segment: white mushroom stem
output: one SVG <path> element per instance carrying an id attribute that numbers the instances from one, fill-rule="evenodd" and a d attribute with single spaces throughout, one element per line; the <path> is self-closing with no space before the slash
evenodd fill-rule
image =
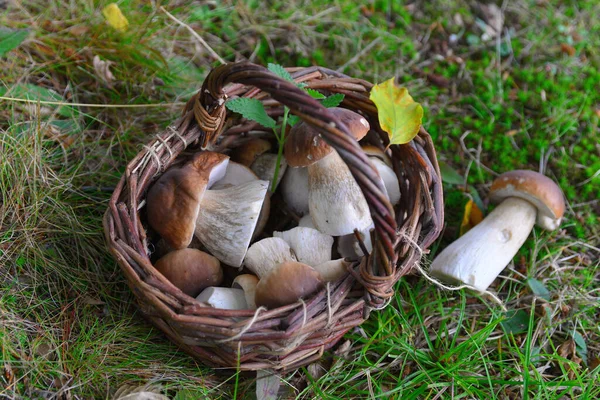
<path id="1" fill-rule="evenodd" d="M 462 283 L 467 284 L 480 291 L 485 291 L 494 280 L 513 258 L 529 235 L 535 222 L 537 210 L 535 206 L 529 202 L 515 197 L 506 199 L 489 214 L 484 220 L 446 248 L 436 257 L 431 266 L 430 273 L 441 280 L 452 283 Z"/>
<path id="2" fill-rule="evenodd" d="M 356 229 L 363 230 L 373 223 L 367 202 L 358 185 L 347 166 L 335 151 L 308 167 L 309 183 L 309 210 L 315 226 L 319 231 L 334 236 L 339 236 L 351 233 Z"/>
<path id="3" fill-rule="evenodd" d="M 348 270 L 347 267 L 350 264 L 343 259 L 339 259 L 335 260 L 331 260 L 313 267 L 321 276 L 324 281 L 329 282 L 337 280 L 347 273 Z"/>
<path id="4" fill-rule="evenodd" d="M 201 292 L 196 298 L 196 300 L 206 303 L 215 308 L 234 310 L 243 310 L 248 308 L 243 290 L 235 288 L 213 287 L 208 287 Z"/>
<path id="5" fill-rule="evenodd" d="M 274 231 L 272 236 L 284 239 L 289 245 L 294 252 L 298 261 L 313 267 L 324 262 L 331 260 L 331 253 L 333 242 L 333 237 L 322 233 L 315 229 L 306 227 L 297 227 L 290 230 L 282 232 Z"/>
<path id="6" fill-rule="evenodd" d="M 235 267 L 240 267 L 258 221 L 267 190 L 268 181 L 255 180 L 244 184 L 224 189 L 206 191 L 201 201 L 200 208 L 196 224 L 195 234 L 210 253 L 225 264 Z"/>
<path id="7" fill-rule="evenodd" d="M 289 261 L 297 261 L 296 255 L 285 240 L 275 237 L 269 237 L 261 240 L 253 244 L 247 251 L 244 263 L 247 268 L 254 273 L 261 279 L 279 264 Z"/>
<path id="8" fill-rule="evenodd" d="M 281 190 L 284 201 L 294 212 L 300 215 L 307 215 L 309 210 L 308 199 L 308 169 L 304 167 L 289 167 L 284 176 L 281 185 Z"/>
<path id="9" fill-rule="evenodd" d="M 396 205 L 400 199 L 400 190 L 399 185 L 398 178 L 394 171 L 384 162 L 380 159 L 375 157 L 370 157 L 370 161 L 371 161 L 378 171 L 381 178 L 381 181 L 386 191 L 386 194 L 392 205 Z"/>

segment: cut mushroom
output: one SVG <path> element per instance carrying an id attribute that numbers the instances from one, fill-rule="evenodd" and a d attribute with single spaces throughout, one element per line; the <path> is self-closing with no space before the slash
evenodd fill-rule
<path id="1" fill-rule="evenodd" d="M 322 279 L 318 272 L 311 267 L 305 264 L 293 261 L 290 261 L 279 264 L 260 280 L 257 286 L 255 299 L 258 306 L 264 306 L 270 308 L 274 308 L 297 302 L 299 299 L 307 297 L 313 294 L 322 287 L 323 283 Z"/>
<path id="2" fill-rule="evenodd" d="M 234 280 L 232 286 L 234 288 L 239 288 L 243 290 L 245 297 L 247 306 L 251 309 L 256 309 L 255 296 L 256 288 L 258 284 L 259 280 L 255 275 L 247 274 L 243 274 L 237 276 Z"/>
<path id="3" fill-rule="evenodd" d="M 244 292 L 243 290 L 235 288 L 213 287 L 208 287 L 201 292 L 196 298 L 196 300 L 206 303 L 215 308 L 221 309 L 238 310 L 243 310 L 248 309 Z"/>
<path id="4" fill-rule="evenodd" d="M 309 187 L 309 210 L 315 226 L 319 231 L 335 236 L 349 234 L 355 229 L 361 230 L 367 228 L 372 222 L 368 205 L 365 198 L 347 166 L 334 149 L 323 140 L 317 130 L 304 122 L 300 122 L 291 129 L 285 145 L 285 155 L 289 165 L 293 167 L 308 167 Z M 340 108 L 330 109 L 346 126 L 358 141 L 369 131 L 369 125 L 366 119 L 354 112 Z"/>
<path id="5" fill-rule="evenodd" d="M 285 203 L 293 211 L 300 216 L 308 214 L 309 210 L 308 199 L 308 169 L 299 167 L 295 168 L 292 167 L 288 168 L 281 184 L 281 192 Z"/>
<path id="6" fill-rule="evenodd" d="M 191 297 L 195 297 L 206 287 L 219 285 L 223 279 L 223 273 L 218 259 L 206 253 L 196 249 L 188 248 L 171 252 L 159 259 L 155 264 L 155 268 L 180 290 Z"/>
<path id="7" fill-rule="evenodd" d="M 192 161 L 180 168 L 167 171 L 150 189 L 147 200 L 148 221 L 170 246 L 176 249 L 188 247 L 194 232 L 210 253 L 226 264 L 239 268 L 241 264 L 256 227 L 267 190 L 267 182 L 257 180 L 219 190 L 207 190 L 217 181 L 223 178 L 227 170 L 228 157 L 221 154 L 210 152 L 202 152 L 195 156 Z"/>
<path id="8" fill-rule="evenodd" d="M 148 222 L 153 229 L 157 231 L 169 246 L 174 249 L 182 249 L 187 247 L 191 242 L 200 208 L 200 203 L 205 191 L 216 181 L 224 177 L 228 162 L 228 157 L 222 154 L 211 152 L 196 153 L 190 162 L 179 168 L 173 168 L 164 173 L 150 189 L 147 196 L 147 208 Z"/>
<path id="9" fill-rule="evenodd" d="M 255 173 L 250 168 L 238 163 L 230 161 L 227 167 L 226 172 L 223 178 L 215 183 L 211 188 L 213 190 L 223 189 L 243 184 L 249 182 L 255 181 L 259 179 Z M 266 196 L 263 203 L 258 221 L 251 239 L 254 240 L 263 230 L 268 220 L 270 211 L 270 196 Z"/>
<path id="10" fill-rule="evenodd" d="M 343 259 L 339 259 L 335 260 L 331 260 L 313 267 L 320 275 L 325 282 L 329 282 L 337 280 L 343 276 L 348 272 L 348 265 L 351 264 Z"/>
<path id="11" fill-rule="evenodd" d="M 440 279 L 448 282 L 468 284 L 479 291 L 485 291 L 494 280 L 512 259 L 529 235 L 537 218 L 538 226 L 550 230 L 557 229 L 564 213 L 565 205 L 561 190 L 552 180 L 541 174 L 532 171 L 516 170 L 501 175 L 491 184 L 490 199 L 496 203 L 500 203 L 485 219 L 443 250 L 432 263 L 430 273 Z"/>
<path id="12" fill-rule="evenodd" d="M 205 191 L 196 225 L 195 233 L 207 249 L 224 263 L 233 267 L 240 267 L 244 258 L 257 224 L 266 194 L 268 182 L 258 180 L 225 189 Z"/>
<path id="13" fill-rule="evenodd" d="M 255 243 L 248 249 L 244 262 L 245 266 L 251 271 L 255 273 L 260 279 L 279 264 L 288 261 L 297 261 L 296 255 L 285 240 L 277 237 L 269 237 L 261 240 Z"/>
<path id="14" fill-rule="evenodd" d="M 290 230 L 282 232 L 273 232 L 273 237 L 281 238 L 287 242 L 295 254 L 298 261 L 311 266 L 315 266 L 331 260 L 331 254 L 333 242 L 333 237 L 322 233 L 315 229 L 303 227 L 297 227 Z"/>
<path id="15" fill-rule="evenodd" d="M 274 191 L 282 180 L 287 167 L 287 163 L 283 157 L 280 161 L 277 181 L 273 189 L 272 181 L 275 173 L 277 162 L 277 155 L 268 153 L 260 155 L 251 166 L 252 171 L 261 179 L 269 182 L 269 190 Z"/>

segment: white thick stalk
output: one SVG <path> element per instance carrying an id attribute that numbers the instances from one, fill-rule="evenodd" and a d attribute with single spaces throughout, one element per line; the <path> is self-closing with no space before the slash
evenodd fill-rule
<path id="1" fill-rule="evenodd" d="M 354 229 L 363 230 L 373 223 L 367 201 L 362 193 L 360 188 L 354 179 L 349 169 L 339 155 L 335 151 L 308 167 L 309 197 L 309 211 L 315 226 L 320 232 L 335 236 L 340 236 L 352 233 Z"/>
<path id="2" fill-rule="evenodd" d="M 430 273 L 441 280 L 452 283 L 465 283 L 480 291 L 485 291 L 494 280 L 512 259 L 529 235 L 535 222 L 537 210 L 535 206 L 529 202 L 518 198 L 511 197 L 505 200 L 490 213 L 485 219 L 443 250 L 432 263 Z"/>

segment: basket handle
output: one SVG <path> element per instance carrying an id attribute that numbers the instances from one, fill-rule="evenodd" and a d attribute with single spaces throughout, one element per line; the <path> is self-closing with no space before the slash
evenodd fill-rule
<path id="1" fill-rule="evenodd" d="M 377 172 L 358 143 L 349 132 L 348 128 L 332 113 L 319 102 L 292 83 L 277 76 L 264 67 L 248 62 L 241 62 L 222 65 L 212 70 L 206 78 L 200 91 L 186 105 L 184 113 L 193 112 L 197 122 L 205 135 L 199 138 L 203 148 L 215 141 L 221 132 L 226 112 L 224 103 L 227 97 L 223 88 L 231 83 L 253 86 L 271 95 L 271 97 L 289 108 L 291 112 L 313 126 L 321 133 L 324 140 L 336 150 L 346 164 L 362 191 L 369 206 L 379 243 L 373 247 L 374 257 L 368 257 L 380 267 L 371 269 L 375 274 L 380 276 L 395 276 L 398 257 L 395 248 L 398 242 L 397 227 L 394 210 L 387 197 Z"/>

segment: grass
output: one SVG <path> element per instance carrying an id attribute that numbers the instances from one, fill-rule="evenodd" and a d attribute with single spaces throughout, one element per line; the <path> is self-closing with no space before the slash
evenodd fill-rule
<path id="1" fill-rule="evenodd" d="M 487 42 L 481 39 L 487 18 L 478 5 L 457 0 L 405 4 L 376 0 L 361 6 L 349 0 L 326 2 L 272 2 L 267 8 L 258 1 L 195 2 L 192 6 L 171 0 L 160 4 L 199 33 L 226 60 L 246 58 L 262 64 L 303 65 L 322 64 L 375 82 L 397 75 L 426 110 L 425 125 L 434 138 L 439 157 L 484 198 L 495 174 L 519 167 L 540 170 L 558 181 L 568 200 L 567 216 L 559 232 L 544 232 L 536 228 L 511 265 L 492 286 L 509 312 L 487 298 L 465 291 L 443 291 L 417 275 L 400 280 L 393 303 L 346 336 L 324 364 L 301 369 L 284 377 L 287 396 L 302 398 L 475 398 L 592 399 L 600 397 L 600 202 L 600 71 L 600 6 L 593 0 L 577 2 L 518 0 L 505 3 L 502 34 Z M 34 105 L 0 99 L 0 398 L 109 398 L 122 385 L 158 384 L 174 398 L 252 398 L 255 386 L 251 375 L 226 376 L 202 366 L 181 353 L 140 317 L 117 265 L 105 250 L 100 223 L 111 192 L 128 162 L 151 136 L 172 120 L 215 62 L 186 30 L 174 23 L 151 2 L 119 1 L 131 27 L 124 34 L 108 27 L 100 11 L 107 1 L 74 2 L 27 0 L 8 6 L 0 18 L 3 27 L 29 30 L 28 40 L 1 58 L 0 96 L 78 103 L 140 105 L 141 108 Z M 456 238 L 467 197 L 465 187 L 446 177 L 446 229 L 431 255 Z M 106 82 L 93 68 L 94 55 L 112 63 L 113 82 Z"/>

